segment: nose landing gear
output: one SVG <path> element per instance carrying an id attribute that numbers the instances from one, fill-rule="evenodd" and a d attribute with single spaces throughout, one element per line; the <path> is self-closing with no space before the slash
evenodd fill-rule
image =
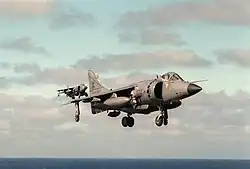
<path id="1" fill-rule="evenodd" d="M 155 120 L 155 124 L 159 127 L 163 125 L 167 126 L 168 124 L 168 112 L 169 111 L 165 110 L 160 112 L 162 113 L 160 114 L 157 116 L 156 116 Z"/>

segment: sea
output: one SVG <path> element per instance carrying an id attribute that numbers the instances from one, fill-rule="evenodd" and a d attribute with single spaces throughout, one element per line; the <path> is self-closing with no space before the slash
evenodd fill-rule
<path id="1" fill-rule="evenodd" d="M 0 169 L 250 169 L 250 160 L 209 160 L 201 159 L 197 160 L 193 159 L 71 159 L 60 159 L 48 158 L 50 159 L 42 158 L 37 159 L 33 158 L 24 158 L 20 159 L 16 158 L 4 158 L 0 160 Z"/>

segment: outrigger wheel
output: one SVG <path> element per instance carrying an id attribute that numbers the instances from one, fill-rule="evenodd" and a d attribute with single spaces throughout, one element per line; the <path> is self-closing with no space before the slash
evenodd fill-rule
<path id="1" fill-rule="evenodd" d="M 80 113 L 79 102 L 76 102 L 75 105 L 76 109 L 75 116 L 75 121 L 78 122 L 80 121 Z"/>
<path id="2" fill-rule="evenodd" d="M 78 115 L 75 116 L 75 121 L 78 122 L 80 121 L 80 116 Z"/>

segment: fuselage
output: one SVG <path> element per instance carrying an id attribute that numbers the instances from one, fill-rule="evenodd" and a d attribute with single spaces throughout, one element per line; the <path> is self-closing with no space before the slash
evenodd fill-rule
<path id="1" fill-rule="evenodd" d="M 135 82 L 136 86 L 132 92 L 132 94 L 135 99 L 137 103 L 135 107 L 131 103 L 131 98 L 127 96 L 112 97 L 108 99 L 103 102 L 99 102 L 95 107 L 99 109 L 106 110 L 118 110 L 129 113 L 133 113 L 148 114 L 155 111 L 159 110 L 159 104 L 165 105 L 166 109 L 170 109 L 175 108 L 181 105 L 181 100 L 191 96 L 197 93 L 202 89 L 197 85 L 180 80 L 171 81 L 161 78 L 155 78 L 157 79 L 146 80 L 136 83 Z M 192 87 L 193 91 L 190 90 Z"/>

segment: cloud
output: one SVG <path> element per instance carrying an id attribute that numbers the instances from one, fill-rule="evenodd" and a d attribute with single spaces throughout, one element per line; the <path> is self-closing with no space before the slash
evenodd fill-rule
<path id="1" fill-rule="evenodd" d="M 38 65 L 34 64 L 17 64 L 12 67 L 15 73 L 16 73 L 22 76 L 6 77 L 0 78 L 0 88 L 7 88 L 9 89 L 15 86 L 12 85 L 19 85 L 30 86 L 44 84 L 60 85 L 62 89 L 67 86 L 72 86 L 78 84 L 84 83 L 88 84 L 87 70 L 83 68 L 72 68 L 74 67 L 64 68 L 63 67 L 53 68 L 41 69 Z M 135 82 L 146 79 L 150 79 L 155 77 L 155 74 L 150 74 L 139 71 L 134 71 L 124 75 L 120 75 L 116 77 L 105 78 L 105 76 L 101 76 L 103 84 L 108 87 L 111 88 L 117 87 Z"/>
<path id="2" fill-rule="evenodd" d="M 39 67 L 40 66 L 34 63 L 28 64 L 30 63 L 22 63 L 20 64 L 15 64 L 13 68 L 14 70 L 14 72 L 19 73 L 28 73 L 32 72 L 33 73 L 37 73 L 41 71 L 41 68 Z"/>
<path id="3" fill-rule="evenodd" d="M 245 128 L 245 132 L 248 134 L 250 134 L 250 125 L 246 125 Z"/>
<path id="4" fill-rule="evenodd" d="M 22 66 L 21 67 L 23 68 L 23 72 L 27 72 L 30 70 L 36 70 L 32 72 L 27 76 L 25 76 L 17 78 L 13 78 L 12 81 L 13 83 L 29 85 L 40 84 L 49 84 L 68 85 L 79 84 L 87 80 L 87 74 L 86 70 L 84 69 L 76 69 L 71 67 L 67 68 L 61 67 L 55 68 L 51 68 L 39 69 L 39 67 L 30 65 L 26 68 Z M 84 70 L 86 73 L 83 73 Z M 82 72 L 82 73 L 78 73 L 81 72 Z"/>
<path id="5" fill-rule="evenodd" d="M 11 76 L 0 79 L 0 88 L 10 88 L 17 84 L 21 85 L 30 86 L 40 84 L 72 85 L 82 83 L 83 81 L 87 81 L 87 71 L 86 69 L 82 69 L 70 67 L 66 67 L 46 68 L 42 68 L 38 65 L 34 63 L 18 63 L 10 66 L 10 71 L 11 69 L 19 76 Z M 86 72 L 84 73 L 78 73 L 80 72 Z"/>
<path id="6" fill-rule="evenodd" d="M 133 71 L 133 73 L 138 73 L 138 70 L 153 69 L 158 69 L 167 67 L 176 66 L 187 68 L 202 68 L 211 66 L 212 62 L 201 57 L 197 55 L 191 51 L 169 51 L 165 52 L 152 53 L 118 54 L 110 54 L 103 57 L 92 56 L 88 58 L 79 60 L 74 64 L 67 67 L 45 68 L 41 69 L 39 65 L 30 63 L 25 64 L 23 63 L 12 65 L 14 72 L 18 74 L 25 74 L 24 76 L 12 77 L 8 78 L 8 83 L 17 84 L 31 85 L 40 84 L 57 84 L 62 85 L 78 84 L 83 82 L 81 81 L 87 81 L 87 70 L 91 69 L 97 72 L 103 73 L 107 73 L 110 71 Z M 104 65 L 106 66 L 99 66 Z"/>
<path id="7" fill-rule="evenodd" d="M 249 19 L 250 13 L 247 7 L 250 5 L 250 1 L 246 0 L 211 0 L 209 1 L 194 1 L 174 3 L 170 4 L 162 5 L 158 7 L 150 7 L 146 10 L 134 11 L 128 12 L 122 15 L 119 21 L 116 26 L 124 28 L 134 28 L 157 27 L 168 26 L 178 24 L 197 22 L 203 22 L 220 24 L 231 25 L 244 25 L 248 26 L 250 24 Z"/>
<path id="8" fill-rule="evenodd" d="M 59 130 L 73 130 L 78 129 L 82 131 L 82 130 L 86 130 L 86 127 L 89 125 L 85 124 L 84 124 L 84 128 L 82 128 L 83 126 L 78 124 L 79 123 L 75 123 L 74 121 L 70 122 L 67 122 L 63 124 L 61 124 L 57 126 L 54 127 L 54 129 Z"/>
<path id="9" fill-rule="evenodd" d="M 181 46 L 185 44 L 185 43 L 178 34 L 172 33 L 168 33 L 161 30 L 153 29 L 149 29 L 147 30 L 143 30 L 140 32 L 127 32 L 119 33 L 118 36 L 120 42 L 125 43 L 137 43 L 143 45 L 159 45 L 168 44 L 172 45 Z"/>
<path id="10" fill-rule="evenodd" d="M 242 90 L 238 90 L 234 95 L 228 95 L 223 91 L 216 93 L 203 93 L 196 97 L 196 99 L 190 99 L 186 101 L 185 105 L 197 105 L 194 107 L 187 106 L 191 109 L 186 109 L 187 116 L 186 114 L 187 121 L 189 119 L 191 125 L 193 122 L 200 123 L 202 126 L 204 122 L 211 125 L 206 126 L 209 128 L 217 128 L 221 126 L 225 127 L 226 126 L 241 126 L 243 127 L 248 124 L 247 118 L 249 116 L 247 112 L 250 108 L 248 103 L 250 98 L 249 93 Z M 192 114 L 196 118 L 191 118 L 191 112 L 193 110 L 198 114 Z M 200 111 L 203 114 L 199 114 Z"/>
<path id="11" fill-rule="evenodd" d="M 89 14 L 78 9 L 70 6 L 67 4 L 65 5 L 62 1 L 52 0 L 28 0 L 30 1 L 24 0 L 5 0 L 0 2 L 0 18 L 4 18 L 9 20 L 11 19 L 15 21 L 19 21 L 23 19 L 33 19 L 38 16 L 39 17 L 46 18 L 49 22 L 49 27 L 52 29 L 61 29 L 68 28 L 74 26 L 90 26 L 94 25 L 96 20 L 92 14 Z"/>
<path id="12" fill-rule="evenodd" d="M 243 50 L 230 49 L 226 50 L 219 50 L 215 51 L 216 56 L 217 54 L 217 59 L 220 64 L 229 64 L 242 67 L 246 67 L 246 68 L 250 66 L 250 50 Z"/>
<path id="13" fill-rule="evenodd" d="M 0 88 L 4 88 L 9 87 L 9 85 L 11 84 L 11 80 L 10 82 L 6 77 L 1 77 L 0 75 Z"/>
<path id="14" fill-rule="evenodd" d="M 29 0 L 31 1 L 23 0 L 5 0 L 0 2 L 0 16 L 11 18 L 15 18 L 16 19 L 26 17 L 34 16 L 43 14 L 48 12 L 52 9 L 54 4 L 54 0 Z"/>
<path id="15" fill-rule="evenodd" d="M 9 87 L 10 82 L 11 83 L 8 79 L 8 78 L 2 75 L 0 75 L 0 89 L 3 88 Z M 12 68 L 12 65 L 10 63 L 6 62 L 0 62 L 0 71 L 3 70 L 8 70 Z"/>
<path id="16" fill-rule="evenodd" d="M 72 85 L 79 84 L 83 82 L 88 82 L 87 71 L 87 69 L 81 68 L 68 67 L 68 68 L 61 67 L 55 68 L 48 68 L 42 69 L 36 64 L 27 64 L 23 63 L 21 64 L 17 64 L 12 67 L 15 73 L 20 74 L 22 74 L 22 76 L 16 77 L 11 77 L 7 78 L 3 77 L 0 81 L 0 87 L 10 87 L 15 84 L 20 84 L 30 86 L 40 84 L 49 84 L 64 85 L 65 88 L 67 84 L 68 85 Z M 109 78 L 105 78 L 103 79 L 103 83 L 108 86 L 113 87 L 117 85 L 124 85 L 124 83 L 136 82 L 139 80 L 137 79 L 142 80 L 148 78 L 153 78 L 154 75 L 149 74 L 138 71 L 133 71 L 133 72 L 125 75 L 121 75 L 118 77 Z"/>
<path id="17" fill-rule="evenodd" d="M 93 15 L 82 11 L 72 7 L 69 7 L 68 10 L 64 9 L 60 11 L 55 10 L 51 15 L 51 19 L 50 28 L 53 29 L 57 29 L 55 30 L 69 28 L 75 26 L 92 26 L 95 22 L 96 21 Z"/>
<path id="18" fill-rule="evenodd" d="M 162 68 L 167 66 L 171 66 L 190 67 L 194 68 L 195 67 L 205 67 L 209 66 L 213 63 L 201 57 L 192 51 L 173 51 L 165 51 L 146 53 L 139 53 L 117 54 L 108 54 L 103 57 L 99 57 L 93 56 L 88 59 L 82 59 L 77 62 L 76 66 L 78 67 L 91 68 L 98 71 L 117 70 L 145 69 Z M 102 66 L 99 65 L 106 65 Z"/>
<path id="19" fill-rule="evenodd" d="M 40 46 L 34 44 L 31 38 L 27 37 L 20 37 L 22 38 L 18 38 L 11 40 L 6 40 L 1 43 L 0 46 L 1 49 L 8 50 L 20 51 L 26 53 L 32 53 L 39 54 L 48 55 L 49 53 L 44 47 Z"/>
<path id="20" fill-rule="evenodd" d="M 135 119 L 135 128 L 123 128 L 121 125 L 121 118 L 126 115 L 123 114 L 117 118 L 108 117 L 106 113 L 95 115 L 91 115 L 90 108 L 88 104 L 81 104 L 82 116 L 80 123 L 75 123 L 73 115 L 74 111 L 74 105 L 59 107 L 60 100 L 53 98 L 48 98 L 37 95 L 29 95 L 27 96 L 0 94 L 0 136 L 0 142 L 2 146 L 0 156 L 18 155 L 23 156 L 54 156 L 67 157 L 71 156 L 92 157 L 110 157 L 114 156 L 119 157 L 158 157 L 162 156 L 169 157 L 182 157 L 187 156 L 203 158 L 201 157 L 208 157 L 210 153 L 215 154 L 220 157 L 231 157 L 236 154 L 240 154 L 241 157 L 250 155 L 248 152 L 241 154 L 243 149 L 249 148 L 250 135 L 249 134 L 249 114 L 250 108 L 249 104 L 250 98 L 250 94 L 244 91 L 238 91 L 233 95 L 229 95 L 223 91 L 216 93 L 201 93 L 183 101 L 183 105 L 176 109 L 169 111 L 170 123 L 168 127 L 159 128 L 155 126 L 154 119 L 159 112 L 155 112 L 148 116 L 134 115 Z M 28 145 L 32 145 L 39 148 L 33 150 L 27 149 Z M 235 144 L 242 145 L 235 148 Z M 110 147 L 112 142 L 112 150 Z"/>
<path id="21" fill-rule="evenodd" d="M 11 64 L 6 62 L 0 62 L 0 69 L 7 69 L 11 68 Z"/>

